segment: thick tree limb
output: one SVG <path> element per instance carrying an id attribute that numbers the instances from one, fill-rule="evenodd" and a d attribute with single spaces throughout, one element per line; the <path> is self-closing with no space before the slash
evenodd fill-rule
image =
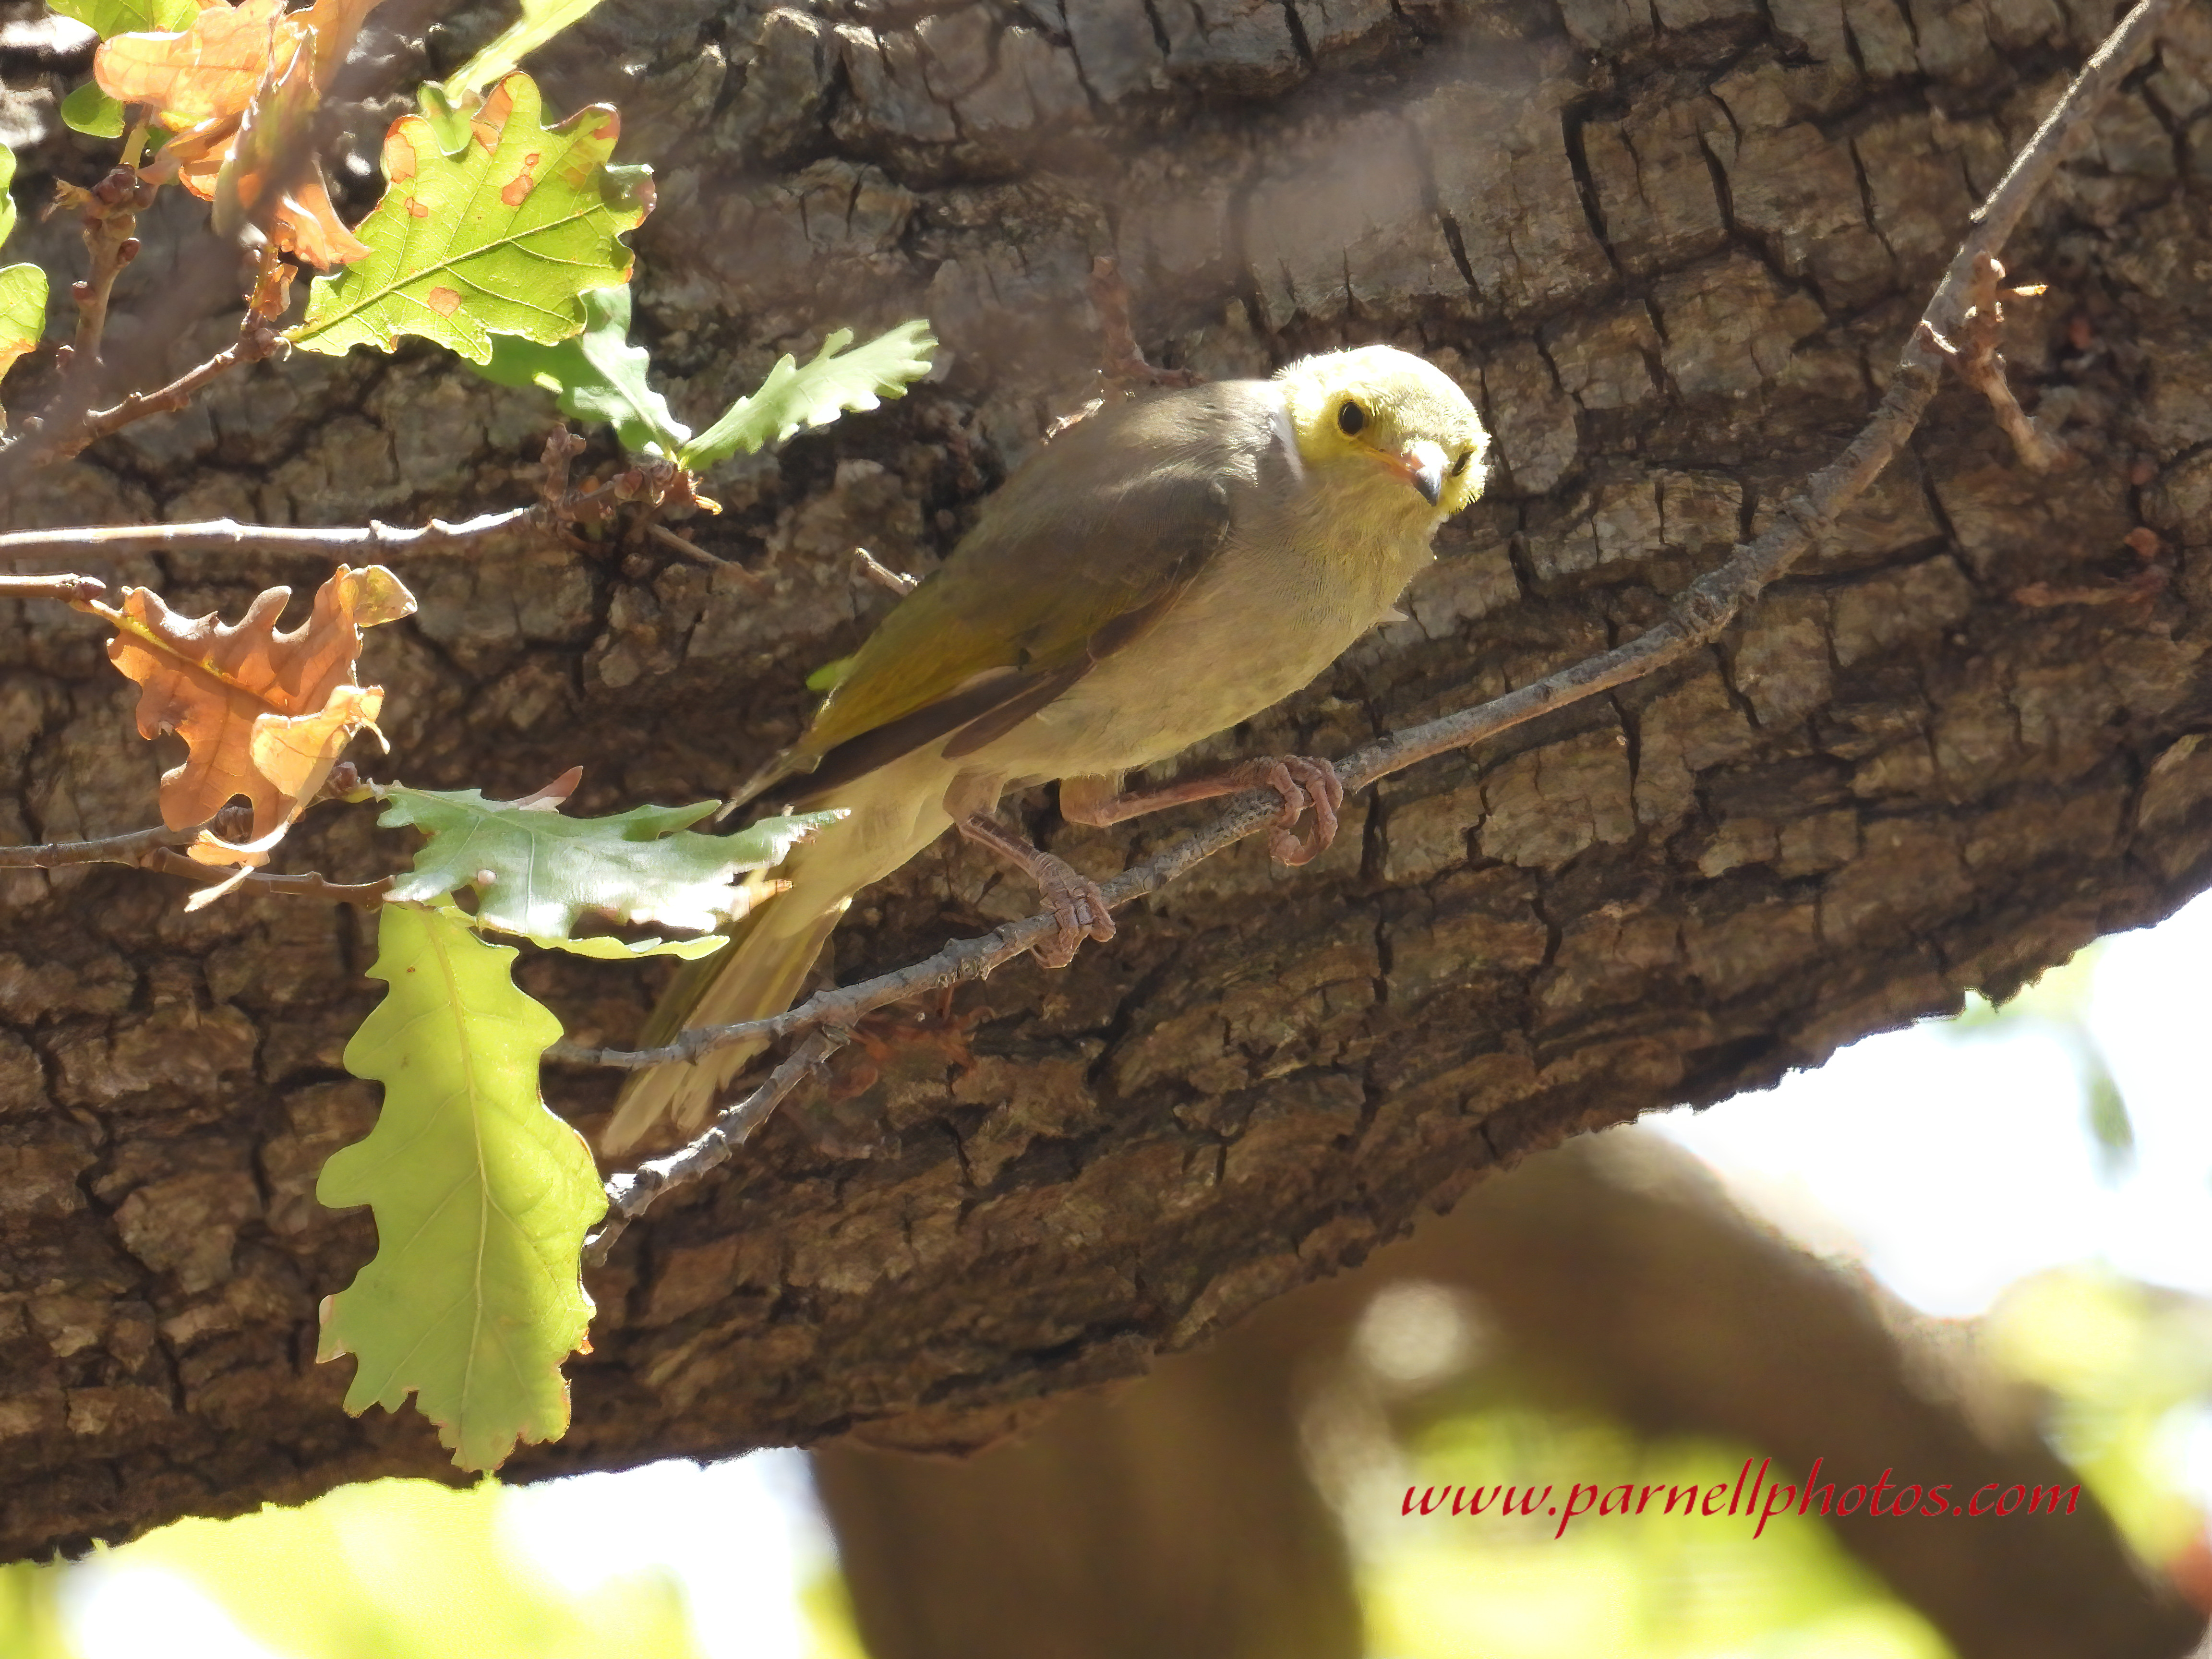
<path id="1" fill-rule="evenodd" d="M 1644 678 L 1714 641 L 1770 585 L 1798 562 L 1902 449 L 1938 389 L 1942 357 L 1929 337 L 1962 318 L 1993 288 L 1993 256 L 2060 160 L 2065 147 L 2147 50 L 2172 0 L 2141 0 L 2084 67 L 1974 217 L 1974 226 L 1926 307 L 1874 415 L 1838 457 L 1783 502 L 1768 530 L 1683 590 L 1662 621 L 1625 645 L 1575 664 L 1480 706 L 1384 737 L 1335 763 L 1346 788 L 1363 787 L 1425 759 L 1497 736 L 1559 708 Z M 549 1058 L 631 1069 L 688 1060 L 738 1042 L 852 1020 L 889 1004 L 980 978 L 1058 933 L 1057 918 L 1046 911 L 974 939 L 951 942 L 927 959 L 854 986 L 824 990 L 776 1017 L 685 1031 L 669 1043 L 643 1051 L 556 1043 Z M 1281 804 L 1273 792 L 1250 791 L 1212 823 L 1099 886 L 1109 907 L 1159 890 L 1200 861 L 1274 823 Z M 726 1158 L 730 1133 L 720 1120 L 708 1133 L 715 1147 L 711 1160 L 673 1154 L 648 1189 L 619 1176 L 609 1181 L 609 1197 L 628 1217 L 642 1212 L 660 1192 L 694 1178 Z M 793 1073 L 781 1091 L 755 1110 L 769 1085 L 745 1097 L 741 1140 L 799 1079 Z M 1125 305 L 1109 325 L 1109 341 L 1127 332 Z"/>

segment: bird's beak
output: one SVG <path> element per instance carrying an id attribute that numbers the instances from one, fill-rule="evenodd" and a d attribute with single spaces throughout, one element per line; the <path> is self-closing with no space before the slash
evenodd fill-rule
<path id="1" fill-rule="evenodd" d="M 1443 447 L 1430 441 L 1416 441 L 1396 456 L 1385 457 L 1390 465 L 1405 477 L 1432 507 L 1439 503 L 1448 464 Z"/>

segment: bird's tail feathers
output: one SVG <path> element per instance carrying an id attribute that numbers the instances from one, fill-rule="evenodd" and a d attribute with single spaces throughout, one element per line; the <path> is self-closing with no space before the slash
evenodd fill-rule
<path id="1" fill-rule="evenodd" d="M 725 950 L 684 965 L 639 1038 L 640 1048 L 667 1043 L 682 1030 L 769 1018 L 791 1006 L 823 946 L 848 907 L 842 898 L 827 910 L 807 915 L 781 912 L 790 895 L 769 902 L 744 920 Z M 634 1074 L 621 1093 L 614 1116 L 601 1134 L 601 1150 L 611 1157 L 625 1152 L 667 1118 L 688 1135 L 702 1127 L 726 1088 L 769 1044 L 752 1040 L 714 1050 L 692 1062 L 662 1065 Z"/>

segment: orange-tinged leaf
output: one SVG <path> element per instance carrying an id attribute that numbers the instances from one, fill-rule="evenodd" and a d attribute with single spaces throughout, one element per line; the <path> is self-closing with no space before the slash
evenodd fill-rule
<path id="1" fill-rule="evenodd" d="M 244 0 L 235 7 L 209 6 L 180 33 L 130 33 L 116 35 L 101 45 L 94 59 L 94 77 L 103 92 L 122 102 L 152 105 L 163 126 L 186 128 L 215 116 L 240 114 L 272 63 L 280 70 L 289 64 L 304 34 L 301 27 L 284 20 L 284 0 Z"/>
<path id="2" fill-rule="evenodd" d="M 383 687 L 344 684 L 335 687 L 324 708 L 313 713 L 289 716 L 270 713 L 256 716 L 251 732 L 248 750 L 256 769 L 282 794 L 295 799 L 311 799 L 328 777 L 343 749 L 356 732 L 365 729 L 376 733 L 374 722 L 384 699 Z"/>
<path id="3" fill-rule="evenodd" d="M 152 105 L 174 136 L 147 170 L 149 176 L 174 176 L 189 192 L 214 203 L 216 228 L 231 236 L 250 223 L 265 233 L 276 248 L 328 270 L 368 252 L 337 218 L 318 164 L 306 152 L 313 113 L 367 15 L 381 0 L 318 0 L 309 11 L 285 15 L 283 0 L 245 0 L 234 8 L 214 0 L 181 33 L 118 34 L 102 45 L 94 62 L 100 88 L 120 100 Z"/>
<path id="4" fill-rule="evenodd" d="M 315 81 L 319 91 L 326 91 L 346 58 L 364 21 L 382 0 L 316 0 L 303 20 L 315 40 Z"/>
<path id="5" fill-rule="evenodd" d="M 244 795 L 253 806 L 252 837 L 259 842 L 290 821 L 319 787 L 347 738 L 374 722 L 382 690 L 359 686 L 355 672 L 362 629 L 410 614 L 415 601 L 391 572 L 375 565 L 356 572 L 342 566 L 317 592 L 308 621 L 281 633 L 275 626 L 290 597 L 289 588 L 271 588 L 258 595 L 238 624 L 222 623 L 215 615 L 180 617 L 148 589 L 125 589 L 118 606 L 91 605 L 118 629 L 108 652 L 119 671 L 143 686 L 137 722 L 143 737 L 173 730 L 186 742 L 186 760 L 162 777 L 160 799 L 165 824 L 179 829 L 205 822 L 234 797 Z"/>
<path id="6" fill-rule="evenodd" d="M 283 195 L 270 227 L 270 239 L 280 251 L 295 253 L 302 260 L 325 271 L 367 257 L 370 251 L 337 218 L 319 169 L 311 169 L 293 190 Z"/>
<path id="7" fill-rule="evenodd" d="M 0 375 L 4 375 L 15 361 L 36 347 L 44 331 L 48 285 L 46 273 L 36 264 L 23 263 L 0 269 Z"/>
<path id="8" fill-rule="evenodd" d="M 544 346 L 578 333 L 587 321 L 582 294 L 628 283 L 635 257 L 621 239 L 652 210 L 652 182 L 644 169 L 611 164 L 617 125 L 611 111 L 596 106 L 548 127 L 540 92 L 519 71 L 503 79 L 473 114 L 460 154 L 449 159 L 438 148 L 437 132 L 424 117 L 404 116 L 388 131 L 384 155 L 389 188 L 357 230 L 370 255 L 314 283 L 303 320 L 285 337 L 297 346 L 335 355 L 364 343 L 390 350 L 402 333 L 428 337 L 479 364 L 490 361 L 495 335 L 514 335 Z"/>

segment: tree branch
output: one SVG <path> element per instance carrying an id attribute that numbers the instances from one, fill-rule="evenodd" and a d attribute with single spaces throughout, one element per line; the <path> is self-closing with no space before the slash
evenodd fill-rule
<path id="1" fill-rule="evenodd" d="M 141 864 L 150 852 L 191 844 L 204 830 L 231 841 L 245 832 L 251 823 L 250 809 L 232 805 L 203 824 L 173 830 L 164 825 L 98 839 L 17 847 L 0 847 L 0 867 L 52 868 L 93 863 Z"/>
<path id="2" fill-rule="evenodd" d="M 274 894 L 349 904 L 364 910 L 380 907 L 394 878 L 388 877 L 370 883 L 344 884 L 334 882 L 315 872 L 284 874 L 253 870 L 244 874 L 243 884 Z M 133 860 L 143 867 L 205 883 L 232 879 L 238 873 L 234 867 L 204 865 L 167 846 L 156 846 Z"/>
<path id="3" fill-rule="evenodd" d="M 0 536 L 0 556 L 75 555 L 94 549 L 113 552 L 210 552 L 261 549 L 333 557 L 362 556 L 379 560 L 408 555 L 471 550 L 498 537 L 545 533 L 544 507 L 533 505 L 483 515 L 455 524 L 434 519 L 421 528 L 392 526 L 373 520 L 365 526 L 311 527 L 245 525 L 228 519 L 179 524 L 93 526 L 19 532 Z"/>
<path id="4" fill-rule="evenodd" d="M 605 1184 L 610 1212 L 605 1224 L 585 1241 L 584 1261 L 591 1266 L 603 1265 L 613 1246 L 633 1219 L 648 1209 L 663 1191 L 696 1180 L 728 1159 L 791 1092 L 848 1040 L 849 1028 L 825 1024 L 815 1030 L 753 1091 L 720 1113 L 706 1131 L 676 1152 L 645 1163 L 634 1170 L 611 1177 Z"/>
<path id="5" fill-rule="evenodd" d="M 164 386 L 149 392 L 131 392 L 112 408 L 85 413 L 72 427 L 53 435 L 40 450 L 36 459 L 43 465 L 74 458 L 92 443 L 151 415 L 183 410 L 201 389 L 239 365 L 259 362 L 275 354 L 283 343 L 281 337 L 264 320 L 250 316 L 238 339 L 229 347 Z"/>
<path id="6" fill-rule="evenodd" d="M 2022 409 L 2008 383 L 1998 349 L 2002 331 L 2002 297 L 1999 286 L 2006 272 L 2002 263 L 1984 253 L 1975 263 L 1971 306 L 1966 314 L 1964 346 L 1945 339 L 1923 320 L 1923 337 L 1948 359 L 1963 380 L 1983 395 L 2021 462 L 2037 472 L 2050 472 L 2071 465 L 2076 458 L 2069 449 L 2042 431 Z M 2040 288 L 2011 291 L 2014 295 L 2037 295 Z"/>
<path id="7" fill-rule="evenodd" d="M 435 519 L 422 527 L 393 526 L 372 519 L 367 526 L 311 527 L 248 525 L 228 519 L 185 523 L 64 527 L 0 534 L 0 557 L 78 556 L 94 549 L 116 553 L 237 551 L 252 549 L 379 561 L 417 555 L 477 551 L 504 538 L 544 538 L 558 533 L 572 519 L 597 523 L 622 502 L 693 500 L 679 471 L 665 461 L 639 461 L 599 483 L 574 492 L 566 489 L 567 459 L 573 448 L 549 443 L 544 458 L 548 471 L 547 497 L 532 505 L 481 515 L 456 524 Z M 218 358 L 147 398 L 142 414 L 195 375 L 206 374 Z M 55 578 L 14 579 L 51 582 Z"/>
<path id="8" fill-rule="evenodd" d="M 1943 357 L 1928 336 L 1960 330 L 1985 269 L 2060 161 L 2066 146 L 2140 59 L 2174 0 L 2139 0 L 2081 70 L 1972 220 L 1972 228 L 1907 339 L 1899 362 L 1875 413 L 1841 453 L 1783 502 L 1768 530 L 1685 588 L 1660 622 L 1625 645 L 1581 661 L 1477 707 L 1381 738 L 1334 764 L 1347 789 L 1367 784 L 1425 759 L 1494 737 L 1547 713 L 1647 676 L 1712 641 L 1824 534 L 1901 449 L 1935 397 Z M 684 1031 L 669 1043 L 642 1051 L 554 1043 L 547 1059 L 630 1069 L 687 1061 L 738 1041 L 779 1037 L 798 1030 L 848 1028 L 871 1010 L 985 976 L 1058 930 L 1055 917 L 1042 912 L 975 939 L 951 942 L 926 959 L 854 986 L 826 988 L 778 1016 Z M 819 1060 L 812 1038 L 690 1146 L 607 1182 L 610 1205 L 624 1225 L 663 1192 L 720 1164 Z M 1246 792 L 1218 819 L 1099 885 L 1109 908 L 1158 890 L 1205 859 L 1276 821 L 1281 799 L 1273 790 Z M 592 1241 L 599 1261 L 620 1229 L 612 1224 Z"/>
<path id="9" fill-rule="evenodd" d="M 76 574 L 24 575 L 0 574 L 0 598 L 27 599 L 52 599 L 74 603 L 99 599 L 107 592 L 106 584 L 96 578 Z"/>

